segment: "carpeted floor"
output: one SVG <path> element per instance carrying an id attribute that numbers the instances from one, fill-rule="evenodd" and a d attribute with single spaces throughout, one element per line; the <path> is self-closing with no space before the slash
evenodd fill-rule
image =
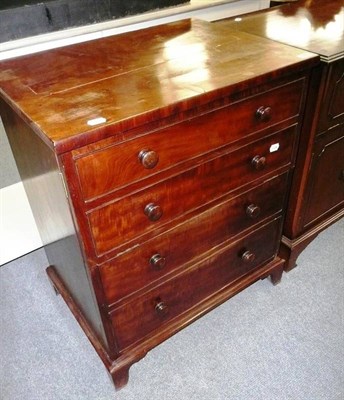
<path id="1" fill-rule="evenodd" d="M 0 399 L 5 400 L 109 400 L 309 400 L 344 400 L 344 219 L 321 234 L 299 257 L 298 268 L 283 276 L 281 284 L 275 287 L 267 280 L 258 282 L 152 351 L 141 361 L 131 367 L 129 385 L 120 392 L 115 392 L 105 369 L 60 296 L 55 296 L 45 274 L 47 261 L 43 250 L 39 250 L 0 268 L 1 313 L 0 328 Z"/>

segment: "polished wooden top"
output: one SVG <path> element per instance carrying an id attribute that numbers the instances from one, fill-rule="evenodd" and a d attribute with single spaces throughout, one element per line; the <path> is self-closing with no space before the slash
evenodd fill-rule
<path id="1" fill-rule="evenodd" d="M 295 71 L 318 62 L 318 58 L 312 54 L 222 26 L 201 21 L 185 20 L 178 22 L 56 49 L 5 61 L 0 63 L 0 95 L 27 120 L 35 131 L 52 147 L 59 153 L 81 146 L 123 131 L 165 118 L 206 103 L 222 95 L 226 95 Z"/>
<path id="2" fill-rule="evenodd" d="M 232 21 L 235 25 L 237 29 L 254 34 L 258 35 L 319 54 L 323 60 L 329 62 L 344 57 L 344 0 L 298 0 L 296 3 L 292 3 L 249 15 L 245 15 L 240 19 L 233 18 L 221 21 L 220 24 Z"/>

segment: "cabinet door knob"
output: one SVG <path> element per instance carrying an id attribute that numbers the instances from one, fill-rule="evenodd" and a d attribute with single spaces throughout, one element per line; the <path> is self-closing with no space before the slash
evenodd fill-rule
<path id="1" fill-rule="evenodd" d="M 163 213 L 162 209 L 160 206 L 153 203 L 150 203 L 145 206 L 144 212 L 150 221 L 156 221 L 160 219 Z"/>
<path id="2" fill-rule="evenodd" d="M 159 157 L 156 151 L 150 150 L 144 149 L 146 150 L 141 150 L 138 156 L 139 159 L 143 167 L 147 169 L 151 169 L 155 167 L 157 164 L 159 160 Z"/>
<path id="3" fill-rule="evenodd" d="M 268 107 L 262 106 L 257 109 L 255 114 L 257 119 L 260 121 L 265 122 L 270 120 L 271 119 L 272 111 L 271 107 Z"/>
<path id="4" fill-rule="evenodd" d="M 258 217 L 259 216 L 261 211 L 260 207 L 254 204 L 251 204 L 246 207 L 246 212 L 247 216 L 253 219 Z"/>
<path id="5" fill-rule="evenodd" d="M 166 258 L 157 253 L 158 254 L 155 254 L 151 257 L 149 263 L 150 261 L 151 266 L 156 270 L 160 270 L 164 268 L 166 264 Z"/>
<path id="6" fill-rule="evenodd" d="M 241 258 L 245 263 L 250 263 L 254 261 L 255 259 L 255 254 L 250 251 L 251 250 L 247 250 L 242 253 Z"/>
<path id="7" fill-rule="evenodd" d="M 251 161 L 252 166 L 257 170 L 261 170 L 265 168 L 266 164 L 266 158 L 263 156 L 256 155 Z"/>
<path id="8" fill-rule="evenodd" d="M 163 316 L 167 314 L 169 310 L 167 305 L 162 301 L 158 301 L 155 306 L 155 310 L 159 315 Z"/>

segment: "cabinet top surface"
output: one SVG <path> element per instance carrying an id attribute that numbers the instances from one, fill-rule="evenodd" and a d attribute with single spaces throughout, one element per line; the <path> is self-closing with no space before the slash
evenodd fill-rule
<path id="1" fill-rule="evenodd" d="M 0 63 L 0 94 L 15 110 L 21 114 L 43 140 L 59 153 L 99 140 L 117 132 L 122 132 L 199 106 L 219 97 L 246 89 L 251 85 L 259 84 L 313 65 L 319 60 L 311 53 L 229 28 L 225 25 L 191 20 L 163 25 L 121 35 L 104 38 L 5 61 Z"/>
<path id="2" fill-rule="evenodd" d="M 235 24 L 237 29 L 255 34 L 309 51 L 319 54 L 324 61 L 330 61 L 344 57 L 344 0 L 299 0 L 295 3 L 292 3 L 244 16 L 239 20 L 235 20 Z M 226 24 L 228 20 L 218 22 Z"/>

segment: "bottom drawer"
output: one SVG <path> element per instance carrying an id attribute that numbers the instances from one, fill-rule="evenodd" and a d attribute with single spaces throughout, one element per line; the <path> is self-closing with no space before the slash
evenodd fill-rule
<path id="1" fill-rule="evenodd" d="M 195 265 L 174 278 L 169 280 L 125 304 L 111 311 L 110 315 L 119 349 L 122 350 L 163 326 L 201 302 L 205 299 L 221 290 L 230 283 L 273 258 L 278 248 L 280 233 L 281 218 L 278 218 L 267 224 L 215 254 Z"/>

